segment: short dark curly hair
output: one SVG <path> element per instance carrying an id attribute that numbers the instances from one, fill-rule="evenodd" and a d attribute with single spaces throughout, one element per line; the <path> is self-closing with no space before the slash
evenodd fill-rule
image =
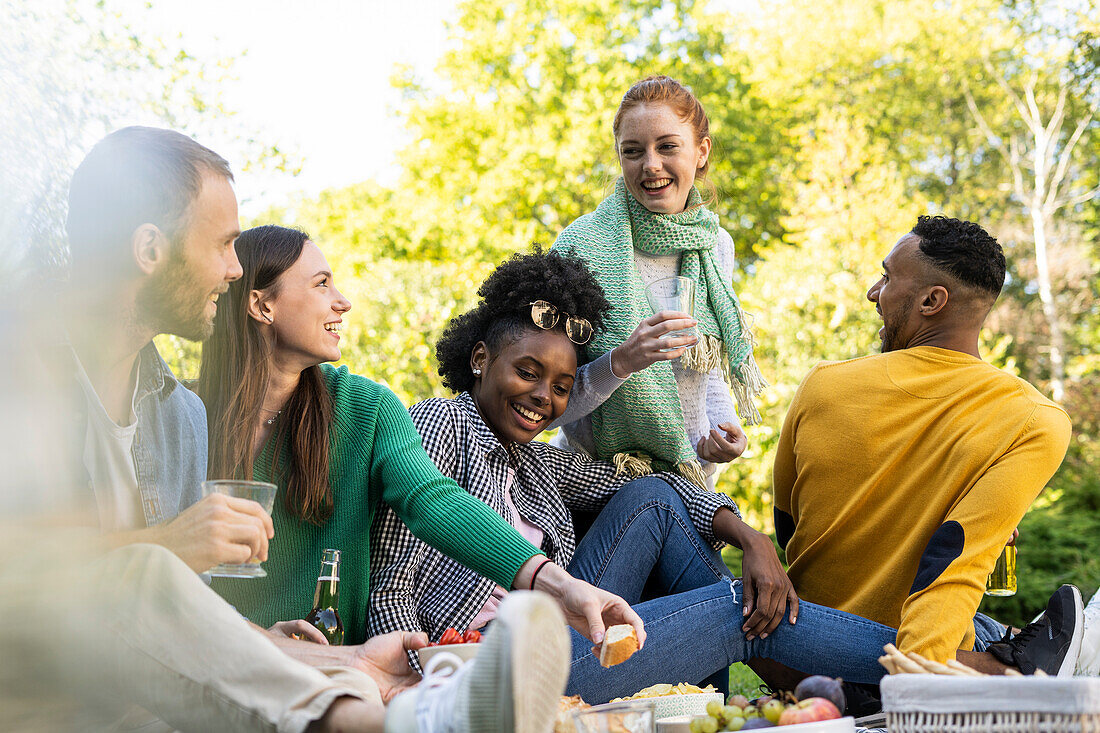
<path id="1" fill-rule="evenodd" d="M 493 353 L 518 339 L 525 333 L 538 330 L 530 318 L 530 304 L 537 300 L 546 300 L 563 312 L 589 320 L 595 332 L 600 330 L 610 306 L 601 287 L 587 266 L 580 258 L 555 251 L 544 252 L 537 246 L 531 254 L 516 254 L 498 266 L 479 288 L 480 302 L 473 310 L 453 318 L 436 344 L 436 355 L 444 385 L 456 392 L 472 389 L 475 380 L 470 368 L 470 358 L 475 345 L 482 340 Z M 586 347 L 574 344 L 580 364 Z M 563 330 L 563 322 L 554 327 Z"/>
<path id="2" fill-rule="evenodd" d="M 917 224 L 911 232 L 919 238 L 919 249 L 922 255 L 936 267 L 962 282 L 978 289 L 997 299 L 1005 281 L 1006 263 L 1002 248 L 996 240 L 977 224 L 943 216 L 919 216 Z"/>

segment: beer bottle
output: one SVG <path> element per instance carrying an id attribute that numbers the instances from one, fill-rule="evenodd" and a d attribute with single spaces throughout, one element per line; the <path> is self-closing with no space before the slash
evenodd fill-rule
<path id="1" fill-rule="evenodd" d="M 331 645 L 343 645 L 343 626 L 338 611 L 338 591 L 340 550 L 324 549 L 321 568 L 315 592 L 313 608 L 305 620 L 321 631 Z"/>

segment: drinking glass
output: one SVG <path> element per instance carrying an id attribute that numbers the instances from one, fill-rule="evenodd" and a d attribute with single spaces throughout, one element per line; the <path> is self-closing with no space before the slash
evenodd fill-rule
<path id="1" fill-rule="evenodd" d="M 655 314 L 662 311 L 679 311 L 694 317 L 695 283 L 693 279 L 678 276 L 658 279 L 646 287 L 646 296 L 650 306 Z M 660 338 L 667 338 L 695 335 L 695 328 L 688 328 L 669 332 Z M 669 351 L 674 349 L 664 349 L 661 351 Z"/>
<path id="2" fill-rule="evenodd" d="M 985 594 L 992 596 L 1013 596 L 1017 591 L 1017 584 L 1016 567 L 1017 551 L 1015 545 L 1006 545 L 998 558 L 994 568 L 987 578 Z"/>
<path id="3" fill-rule="evenodd" d="M 203 497 L 213 494 L 218 494 L 255 501 L 270 515 L 272 511 L 277 487 L 272 483 L 238 480 L 210 480 L 202 482 Z M 212 577 L 244 578 L 257 577 L 266 577 L 266 573 L 261 566 L 259 559 L 253 558 L 242 564 L 220 564 L 207 571 Z"/>
<path id="4" fill-rule="evenodd" d="M 578 733 L 654 733 L 654 704 L 652 700 L 634 700 L 623 702 L 606 704 L 575 712 L 573 716 L 574 727 Z"/>

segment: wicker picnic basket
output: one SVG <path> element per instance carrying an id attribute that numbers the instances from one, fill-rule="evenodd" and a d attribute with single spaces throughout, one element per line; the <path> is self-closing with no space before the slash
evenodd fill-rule
<path id="1" fill-rule="evenodd" d="M 1100 678 L 965 677 L 924 674 L 899 674 L 885 677 L 881 684 L 883 706 L 889 733 L 1100 733 Z"/>

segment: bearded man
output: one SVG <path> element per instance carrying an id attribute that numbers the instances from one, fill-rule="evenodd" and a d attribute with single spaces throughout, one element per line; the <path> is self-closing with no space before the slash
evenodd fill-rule
<path id="1" fill-rule="evenodd" d="M 853 613 L 898 629 L 897 647 L 942 662 L 953 658 L 993 674 L 1014 666 L 1026 673 L 1072 674 L 1082 629 L 1080 593 L 1070 585 L 1057 590 L 1041 619 L 1017 634 L 977 612 L 988 573 L 1025 512 L 1057 469 L 1068 447 L 1071 427 L 1067 413 L 1026 382 L 981 360 L 978 335 L 1004 284 L 1006 259 L 999 244 L 977 224 L 939 216 L 920 216 L 914 229 L 901 237 L 883 262 L 883 274 L 866 294 L 883 320 L 881 354 L 817 365 L 801 383 L 782 427 L 774 468 L 775 523 L 778 540 L 785 547 L 790 578 L 801 599 Z"/>

